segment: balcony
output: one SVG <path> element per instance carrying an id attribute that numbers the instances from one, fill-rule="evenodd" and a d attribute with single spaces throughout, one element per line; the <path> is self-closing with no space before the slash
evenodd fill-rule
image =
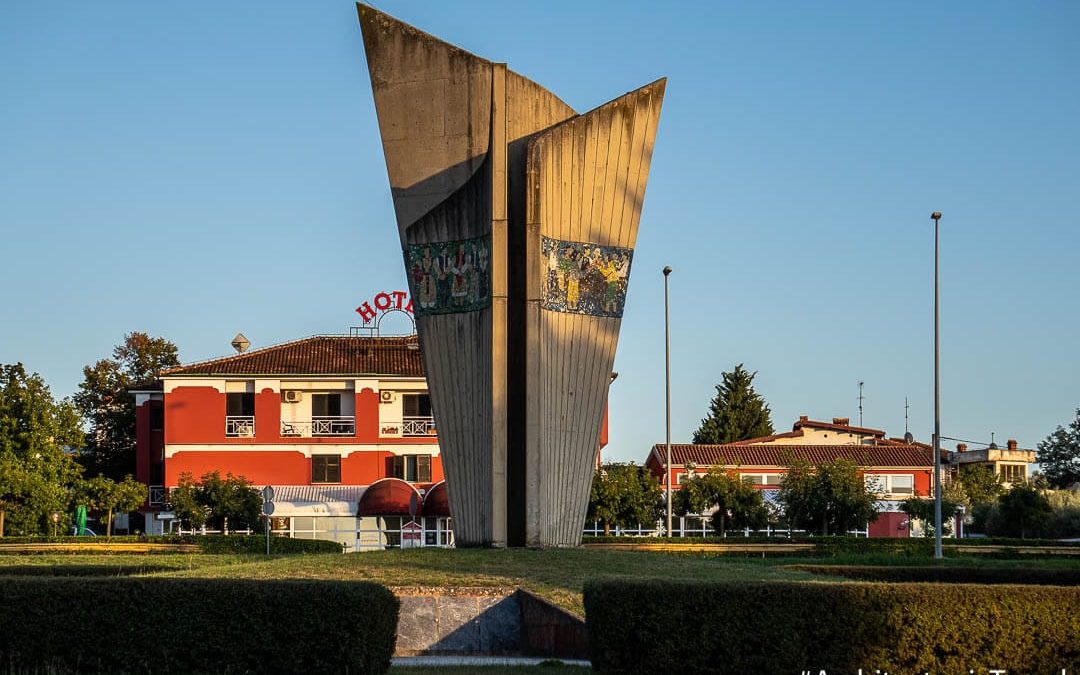
<path id="1" fill-rule="evenodd" d="M 281 437 L 332 437 L 355 436 L 355 418 L 351 416 L 313 416 L 310 421 L 281 421 Z"/>
<path id="2" fill-rule="evenodd" d="M 250 437 L 254 436 L 255 430 L 255 420 L 254 416 L 227 416 L 225 422 L 225 435 L 228 437 Z"/>
<path id="3" fill-rule="evenodd" d="M 427 437 L 436 435 L 435 423 L 433 417 L 404 417 L 402 423 L 402 436 L 407 437 Z"/>

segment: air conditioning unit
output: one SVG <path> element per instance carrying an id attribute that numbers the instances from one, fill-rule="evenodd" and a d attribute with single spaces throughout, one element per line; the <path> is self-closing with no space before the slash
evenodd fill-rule
<path id="1" fill-rule="evenodd" d="M 298 390 L 287 390 L 283 392 L 284 397 L 284 401 L 288 403 L 296 403 L 300 402 L 303 398 L 303 393 Z"/>
<path id="2" fill-rule="evenodd" d="M 395 399 L 394 392 L 386 390 L 380 391 L 380 401 L 383 403 L 392 403 Z"/>

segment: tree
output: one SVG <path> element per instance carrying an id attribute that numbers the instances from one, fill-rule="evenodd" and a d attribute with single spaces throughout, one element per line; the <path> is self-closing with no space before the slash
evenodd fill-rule
<path id="1" fill-rule="evenodd" d="M 743 368 L 743 364 L 738 364 L 733 371 L 722 373 L 722 382 L 715 387 L 717 393 L 710 403 L 709 414 L 703 419 L 699 428 L 694 434 L 693 439 L 694 444 L 717 444 L 728 443 L 772 434 L 774 430 L 770 417 L 771 413 L 769 407 L 761 396 L 754 391 L 752 382 L 757 373 L 750 373 Z"/>
<path id="2" fill-rule="evenodd" d="M 935 537 L 935 500 L 917 497 L 911 497 L 901 504 L 900 510 L 912 519 L 920 520 L 923 524 L 923 537 Z M 942 502 L 942 515 L 943 531 L 949 531 L 949 524 L 959 512 L 961 505 L 958 501 L 947 499 L 943 489 Z"/>
<path id="3" fill-rule="evenodd" d="M 790 466 L 782 482 L 777 499 L 783 507 L 785 516 L 792 527 L 820 533 L 826 535 L 830 533 L 842 534 L 853 528 L 865 526 L 877 517 L 876 496 L 869 491 L 856 464 L 848 460 L 839 459 L 834 461 L 813 466 L 805 462 L 797 462 Z"/>
<path id="4" fill-rule="evenodd" d="M 82 443 L 83 437 L 77 412 L 68 400 L 55 401 L 40 375 L 28 374 L 22 364 L 0 365 L 0 537 L 7 529 L 24 534 L 33 534 L 47 530 L 48 515 L 53 511 L 63 510 L 68 501 L 70 486 L 78 479 L 81 469 L 68 454 Z"/>
<path id="5" fill-rule="evenodd" d="M 1080 482 L 1080 408 L 1077 408 L 1075 418 L 1066 429 L 1060 426 L 1037 445 L 1037 459 L 1042 468 L 1042 472 L 1053 488 L 1068 488 Z"/>
<path id="6" fill-rule="evenodd" d="M 77 406 L 90 428 L 86 447 L 81 459 L 90 475 L 102 475 L 118 480 L 132 470 L 135 460 L 135 403 L 128 390 L 134 386 L 152 381 L 166 368 L 179 365 L 177 349 L 173 343 L 163 338 L 156 338 L 141 332 L 132 332 L 124 336 L 123 342 L 115 347 L 112 359 L 103 359 L 83 369 L 84 379 L 74 399 Z"/>
<path id="7" fill-rule="evenodd" d="M 653 523 L 660 517 L 662 510 L 661 500 L 662 494 L 658 480 L 644 467 L 629 463 L 612 463 L 603 465 L 593 477 L 587 519 L 603 522 L 605 536 L 609 534 L 612 526 L 624 527 L 645 523 Z"/>
<path id="8" fill-rule="evenodd" d="M 1003 534 L 1025 538 L 1029 535 L 1040 533 L 1052 515 L 1053 510 L 1047 497 L 1034 487 L 1024 483 L 1018 483 L 998 498 L 998 526 Z"/>
<path id="9" fill-rule="evenodd" d="M 262 498 L 258 491 L 243 476 L 235 476 L 229 473 L 223 479 L 218 471 L 205 473 L 197 483 L 190 473 L 181 473 L 177 487 L 170 491 L 169 499 L 172 509 L 180 521 L 193 529 L 200 528 L 205 525 L 220 530 L 249 528 L 256 529 L 260 527 Z"/>
<path id="10" fill-rule="evenodd" d="M 729 524 L 733 527 L 758 529 L 767 525 L 768 513 L 760 492 L 749 481 L 741 479 L 736 472 L 714 467 L 709 473 L 695 476 L 685 481 L 673 498 L 673 510 L 681 516 L 691 513 L 704 513 L 712 509 L 712 527 L 723 537 Z"/>
<path id="11" fill-rule="evenodd" d="M 962 466 L 958 474 L 954 480 L 959 482 L 966 497 L 966 505 L 972 508 L 977 505 L 994 503 L 998 497 L 1004 490 L 1001 476 L 995 473 L 991 467 L 986 465 L 974 465 L 970 464 Z"/>
<path id="12" fill-rule="evenodd" d="M 111 536 L 113 513 L 128 513 L 136 509 L 147 500 L 148 487 L 135 480 L 129 474 L 122 482 L 116 482 L 104 476 L 94 477 L 85 482 L 81 489 L 88 507 L 95 510 L 105 512 L 106 535 Z"/>

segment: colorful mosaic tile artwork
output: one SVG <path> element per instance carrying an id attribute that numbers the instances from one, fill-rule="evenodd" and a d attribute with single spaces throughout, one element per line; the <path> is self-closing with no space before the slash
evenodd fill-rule
<path id="1" fill-rule="evenodd" d="M 476 239 L 410 245 L 404 250 L 415 316 L 421 316 L 476 311 L 490 306 L 490 234 Z"/>
<path id="2" fill-rule="evenodd" d="M 627 284 L 633 255 L 633 249 L 559 240 L 542 237 L 542 254 L 545 260 L 546 284 L 542 307 L 548 310 L 605 317 L 621 318 L 625 302 Z"/>

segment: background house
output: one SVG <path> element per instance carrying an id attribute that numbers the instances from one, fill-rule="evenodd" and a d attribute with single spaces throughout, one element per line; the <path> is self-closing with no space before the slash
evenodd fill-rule
<path id="1" fill-rule="evenodd" d="M 816 464 L 847 458 L 859 467 L 868 485 L 881 496 L 878 502 L 879 517 L 869 526 L 869 536 L 909 536 L 907 516 L 898 510 L 902 501 L 913 496 L 932 497 L 934 453 L 930 446 L 910 440 L 887 438 L 882 430 L 852 426 L 848 418 L 835 418 L 830 422 L 811 420 L 802 415 L 794 424 L 792 431 L 726 444 L 671 444 L 672 462 L 665 472 L 666 447 L 663 443 L 654 445 L 645 463 L 664 485 L 670 479 L 674 490 L 693 473 L 706 473 L 716 466 L 736 472 L 764 492 L 763 497 L 768 501 L 774 501 L 787 467 L 798 460 Z"/>

